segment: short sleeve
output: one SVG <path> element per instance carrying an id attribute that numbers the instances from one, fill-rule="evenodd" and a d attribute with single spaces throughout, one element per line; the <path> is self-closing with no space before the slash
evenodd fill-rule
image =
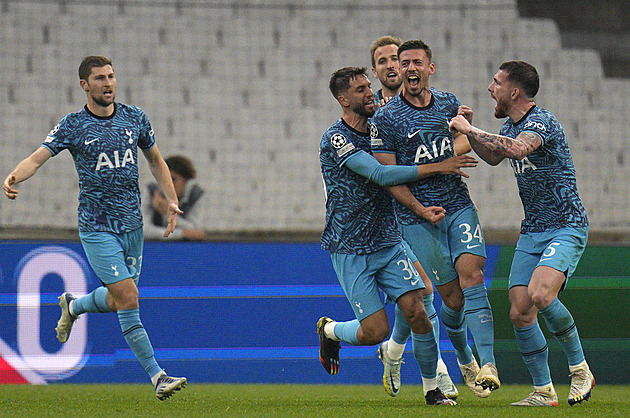
<path id="1" fill-rule="evenodd" d="M 145 111 L 140 110 L 140 132 L 138 140 L 138 144 L 139 148 L 144 149 L 150 149 L 155 145 L 154 132 L 148 117 L 144 112 Z"/>
<path id="2" fill-rule="evenodd" d="M 529 131 L 537 134 L 541 138 L 543 146 L 546 143 L 547 139 L 551 133 L 552 127 L 549 123 L 548 118 L 543 114 L 533 114 L 525 123 L 522 132 Z"/>
<path id="3" fill-rule="evenodd" d="M 43 142 L 42 146 L 46 148 L 55 156 L 66 148 L 71 148 L 73 140 L 71 134 L 73 131 L 71 122 L 68 116 L 66 116 L 52 129 Z"/>

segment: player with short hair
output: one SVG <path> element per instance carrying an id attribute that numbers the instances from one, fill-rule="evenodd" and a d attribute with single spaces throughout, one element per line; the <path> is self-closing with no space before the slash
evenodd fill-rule
<path id="1" fill-rule="evenodd" d="M 425 353 L 421 366 L 426 403 L 432 405 L 452 405 L 456 403 L 445 397 L 437 386 L 436 374 L 437 348 L 430 321 L 421 301 L 422 282 L 405 274 L 414 267 L 409 264 L 402 245 L 389 195 L 381 186 L 404 183 L 436 173 L 458 173 L 463 176 L 462 167 L 474 167 L 476 162 L 471 156 L 459 156 L 435 164 L 416 167 L 387 167 L 379 164 L 370 153 L 369 133 L 371 126 L 368 120 L 375 112 L 374 98 L 365 68 L 347 67 L 336 71 L 331 77 L 329 86 L 332 93 L 342 108 L 342 117 L 324 133 L 320 145 L 320 163 L 326 191 L 326 223 L 322 236 L 322 248 L 331 252 L 332 262 L 340 283 L 358 319 L 345 322 L 336 322 L 327 317 L 320 318 L 316 326 L 320 341 L 320 361 L 328 373 L 335 374 L 339 371 L 339 340 L 354 345 L 372 345 L 380 343 L 389 335 L 389 323 L 379 292 L 379 288 L 399 305 L 414 333 L 414 337 Z"/>
<path id="2" fill-rule="evenodd" d="M 187 378 L 174 378 L 166 375 L 155 360 L 153 349 L 139 316 L 139 305 L 137 284 L 142 264 L 143 235 L 138 178 L 138 147 L 143 151 L 152 173 L 168 200 L 168 223 L 164 235 L 168 236 L 175 228 L 177 217 L 181 212 L 168 169 L 158 149 L 148 117 L 140 108 L 116 102 L 116 79 L 111 60 L 101 56 L 89 56 L 84 58 L 79 67 L 80 84 L 87 96 L 87 104 L 80 111 L 66 115 L 48 135 L 41 147 L 19 163 L 3 182 L 3 190 L 8 199 L 16 199 L 18 192 L 14 186 L 31 177 L 51 157 L 67 148 L 72 154 L 79 179 L 80 188 L 78 214 L 79 236 L 89 262 L 103 285 L 86 296 L 75 298 L 67 292 L 59 296 L 62 313 L 56 328 L 58 341 L 65 343 L 69 337 L 73 324 L 81 314 L 88 312 L 97 313 L 116 312 L 125 339 L 151 379 L 157 396 L 161 401 L 187 385 Z"/>
<path id="3" fill-rule="evenodd" d="M 399 73 L 398 58 L 397 50 L 402 43 L 402 39 L 392 36 L 387 35 L 379 38 L 372 42 L 370 49 L 372 68 L 373 75 L 378 78 L 381 84 L 381 89 L 374 92 L 375 102 L 379 105 L 383 105 L 390 99 L 400 93 L 402 86 L 402 80 Z"/>
<path id="4" fill-rule="evenodd" d="M 457 116 L 450 123 L 450 129 L 466 134 L 475 152 L 485 161 L 494 166 L 507 158 L 513 168 L 525 214 L 511 268 L 509 281 L 510 315 L 521 354 L 533 380 L 534 390 L 525 399 L 511 404 L 515 406 L 558 406 L 558 398 L 553 385 L 548 364 L 548 345 L 537 320 L 538 311 L 542 314 L 549 330 L 560 344 L 568 359 L 571 381 L 568 403 L 574 405 L 590 398 L 595 379 L 585 359 L 576 325 L 571 314 L 558 298 L 576 267 L 586 246 L 588 234 L 588 218 L 578 193 L 574 164 L 563 129 L 553 114 L 535 104 L 534 98 L 539 88 L 539 76 L 534 66 L 522 61 L 510 61 L 502 63 L 487 90 L 496 102 L 494 113 L 497 118 L 507 118 L 498 135 L 491 134 L 476 128 L 463 116 Z M 463 108 L 460 113 L 470 112 L 470 108 Z"/>
<path id="5" fill-rule="evenodd" d="M 402 235 L 427 271 L 442 298 L 441 317 L 456 353 L 466 385 L 479 397 L 486 397 L 500 386 L 493 350 L 494 342 L 493 316 L 484 282 L 485 244 L 477 213 L 466 186 L 460 175 L 437 175 L 405 185 L 398 185 L 389 189 L 396 199 L 394 203 Z M 421 40 L 405 41 L 398 49 L 399 64 L 404 90 L 378 111 L 372 119 L 376 128 L 372 130 L 372 152 L 382 164 L 420 166 L 444 160 L 455 155 L 453 134 L 448 130 L 448 121 L 457 114 L 460 103 L 454 95 L 429 87 L 429 78 L 435 71 L 431 49 Z M 418 204 L 443 207 L 445 211 L 445 218 L 437 226 L 419 216 L 414 209 Z M 480 368 L 467 341 L 467 326 L 472 333 L 482 366 Z"/>
<path id="6" fill-rule="evenodd" d="M 379 79 L 381 86 L 374 94 L 377 105 L 383 106 L 393 97 L 399 94 L 402 89 L 402 80 L 399 73 L 398 48 L 402 43 L 402 39 L 391 36 L 383 36 L 372 42 L 370 49 L 373 75 Z M 395 319 L 391 337 L 379 346 L 378 353 L 384 367 L 383 382 L 386 392 L 391 396 L 397 396 L 401 387 L 401 373 L 402 357 L 407 342 L 411 335 L 411 329 L 404 319 L 404 316 L 396 304 L 395 311 Z M 408 258 L 426 287 L 422 291 L 423 302 L 432 325 L 438 349 L 438 359 L 437 374 L 438 386 L 445 395 L 452 399 L 456 399 L 459 394 L 449 375 L 447 367 L 442 358 L 440 348 L 440 329 L 439 318 L 434 306 L 433 286 L 428 276 L 408 244 L 403 240 Z M 439 223 L 444 217 L 444 210 L 440 207 L 433 207 L 425 208 L 419 204 L 423 208 L 422 217 L 435 224 Z M 465 145 L 462 154 L 469 151 L 468 140 L 464 138 Z"/>

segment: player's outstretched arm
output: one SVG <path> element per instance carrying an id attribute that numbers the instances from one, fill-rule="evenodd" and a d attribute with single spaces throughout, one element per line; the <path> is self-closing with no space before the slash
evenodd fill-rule
<path id="1" fill-rule="evenodd" d="M 462 171 L 461 168 L 469 168 L 476 167 L 478 162 L 474 157 L 467 155 L 460 155 L 458 156 L 452 157 L 438 163 L 435 163 L 418 165 L 418 171 L 419 177 L 424 177 L 436 174 L 458 174 L 468 179 L 469 175 Z"/>
<path id="2" fill-rule="evenodd" d="M 485 161 L 492 165 L 497 165 L 502 159 L 507 158 L 519 160 L 523 159 L 542 145 L 542 140 L 538 134 L 529 131 L 521 132 L 515 139 L 500 135 L 491 134 L 481 130 L 471 125 L 463 115 L 459 115 L 451 120 L 449 127 L 452 131 L 464 133 L 468 138 L 472 147 L 479 156 Z"/>
<path id="3" fill-rule="evenodd" d="M 20 162 L 15 168 L 6 178 L 3 183 L 3 190 L 5 195 L 10 199 L 16 199 L 18 191 L 14 189 L 14 186 L 34 175 L 37 170 L 51 157 L 50 151 L 44 147 L 40 147 L 29 156 Z"/>
<path id="4" fill-rule="evenodd" d="M 183 213 L 178 206 L 178 200 L 172 181 L 171 175 L 167 165 L 162 157 L 157 145 L 154 145 L 153 147 L 147 150 L 142 150 L 149 164 L 150 170 L 157 182 L 168 202 L 167 222 L 168 222 L 165 232 L 163 236 L 167 237 L 175 230 L 177 219 L 177 215 Z"/>

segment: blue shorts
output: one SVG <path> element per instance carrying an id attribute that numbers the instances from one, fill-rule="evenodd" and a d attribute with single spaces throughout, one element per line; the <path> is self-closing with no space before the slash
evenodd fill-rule
<path id="1" fill-rule="evenodd" d="M 131 277 L 137 285 L 141 269 L 144 238 L 143 237 L 143 227 L 131 232 L 118 234 L 110 232 L 80 232 L 79 236 L 89 263 L 102 283 L 106 285 L 112 284 Z"/>
<path id="2" fill-rule="evenodd" d="M 361 320 L 384 308 L 384 303 L 379 292 L 379 288 L 392 300 L 396 300 L 402 295 L 410 291 L 423 289 L 424 285 L 415 269 L 408 259 L 402 245 L 398 244 L 369 254 L 360 255 L 336 253 L 331 253 L 332 264 L 341 285 L 351 305 L 357 319 Z"/>
<path id="3" fill-rule="evenodd" d="M 445 217 L 437 226 L 427 222 L 411 225 L 399 225 L 403 238 L 409 245 L 428 275 L 434 285 L 438 286 L 446 284 L 458 277 L 454 265 L 457 258 L 465 253 L 486 257 L 485 243 L 481 227 L 476 210 L 473 206 L 469 206 Z"/>
<path id="4" fill-rule="evenodd" d="M 412 264 L 418 261 L 419 261 L 417 257 L 413 251 L 411 249 L 408 243 L 403 239 L 401 243 L 402 244 L 405 251 L 409 260 Z"/>
<path id="5" fill-rule="evenodd" d="M 567 227 L 540 232 L 525 233 L 520 235 L 516 248 L 510 272 L 509 283 L 509 288 L 516 286 L 528 286 L 534 271 L 539 266 L 546 266 L 551 267 L 565 274 L 568 279 L 575 270 L 586 246 L 588 235 L 588 227 Z"/>

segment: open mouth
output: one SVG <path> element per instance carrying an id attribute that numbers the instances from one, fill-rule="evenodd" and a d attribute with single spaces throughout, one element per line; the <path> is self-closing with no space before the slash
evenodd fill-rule
<path id="1" fill-rule="evenodd" d="M 410 75 L 407 78 L 409 85 L 411 88 L 415 88 L 419 87 L 420 83 L 420 77 L 414 74 Z"/>

